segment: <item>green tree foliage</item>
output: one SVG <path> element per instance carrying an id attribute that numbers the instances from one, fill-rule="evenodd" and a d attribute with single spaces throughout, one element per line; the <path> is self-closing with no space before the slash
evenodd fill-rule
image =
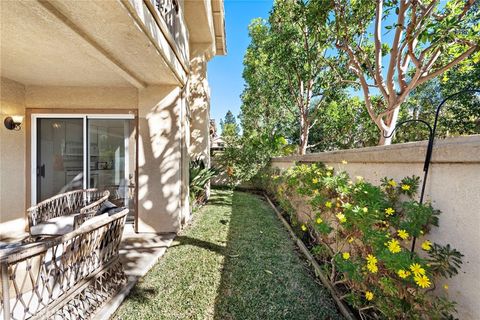
<path id="1" fill-rule="evenodd" d="M 377 131 L 375 125 L 370 121 L 363 102 L 357 97 L 349 97 L 346 95 L 335 101 L 331 101 L 317 117 L 316 125 L 311 130 L 311 139 L 313 146 L 309 151 L 318 152 L 332 150 L 364 147 L 374 145 L 377 141 Z"/>
<path id="2" fill-rule="evenodd" d="M 454 0 L 445 1 L 433 0 L 424 1 L 388 0 L 277 0 L 267 20 L 254 19 L 248 28 L 251 42 L 244 56 L 244 70 L 245 88 L 243 92 L 240 118 L 243 134 L 239 137 L 237 127 L 224 128 L 227 146 L 223 159 L 225 166 L 229 168 L 233 180 L 251 177 L 268 162 L 269 157 L 286 154 L 312 152 L 377 145 L 380 130 L 380 144 L 389 144 L 391 139 L 382 138 L 394 130 L 398 119 L 423 119 L 432 124 L 435 108 L 439 102 L 448 95 L 465 88 L 476 88 L 480 87 L 479 18 L 479 2 Z M 442 136 L 478 133 L 480 113 L 478 97 L 464 95 L 449 103 L 442 112 L 438 134 Z M 428 131 L 412 125 L 396 132 L 396 143 L 425 139 Z M 359 91 L 363 99 L 356 96 Z"/>
<path id="3" fill-rule="evenodd" d="M 310 129 L 315 125 L 315 118 L 328 102 L 333 100 L 337 93 L 341 90 L 334 71 L 331 67 L 332 63 L 340 64 L 338 60 L 333 61 L 328 52 L 333 39 L 332 28 L 328 18 L 330 6 L 328 2 L 316 0 L 304 1 L 278 0 L 274 5 L 268 21 L 254 20 L 249 29 L 252 40 L 244 59 L 246 88 L 243 94 L 242 122 L 246 127 L 276 134 L 279 129 L 276 120 L 282 119 L 279 124 L 291 123 L 295 118 L 293 129 L 297 129 L 298 149 L 299 154 L 304 154 L 309 146 L 308 142 Z M 262 111 L 265 116 L 257 117 Z"/>
<path id="4" fill-rule="evenodd" d="M 228 110 L 225 116 L 225 118 L 220 120 L 220 126 L 222 131 L 222 135 L 229 135 L 233 134 L 238 135 L 240 131 L 240 129 L 236 121 L 236 119 L 232 112 Z"/>
<path id="5" fill-rule="evenodd" d="M 468 89 L 476 89 L 480 88 L 480 64 L 474 62 L 455 67 L 443 75 L 442 79 L 435 79 L 423 84 L 413 91 L 404 105 L 400 115 L 400 120 L 417 119 L 421 119 L 433 125 L 434 121 L 436 108 L 444 98 L 461 90 Z M 461 135 L 480 134 L 480 94 L 465 93 L 447 101 L 441 110 L 437 127 L 436 137 L 448 137 Z M 396 133 L 395 142 L 405 142 L 428 139 L 428 132 L 423 125 L 410 124 L 400 129 Z"/>
<path id="6" fill-rule="evenodd" d="M 390 144 L 390 139 L 384 137 L 393 131 L 397 122 L 401 104 L 405 102 L 410 93 L 421 85 L 439 76 L 456 66 L 462 64 L 470 57 L 479 58 L 480 29 L 478 4 L 473 1 L 450 0 L 445 2 L 439 0 L 421 1 L 393 0 L 355 0 L 333 0 L 336 30 L 336 47 L 348 56 L 350 69 L 356 76 L 362 89 L 368 113 L 381 132 L 380 144 Z M 372 100 L 373 90 L 378 90 L 383 98 L 375 104 Z M 392 32 L 393 36 L 389 42 L 385 36 L 385 31 Z"/>
<path id="7" fill-rule="evenodd" d="M 232 135 L 225 137 L 225 150 L 218 157 L 218 162 L 222 168 L 227 174 L 229 180 L 229 184 L 233 186 L 245 181 L 249 181 L 253 177 L 262 169 L 267 166 L 272 156 L 282 155 L 289 152 L 289 147 L 285 138 L 278 136 L 271 138 L 266 134 L 261 134 L 254 132 L 247 134 L 244 133 L 241 137 Z"/>

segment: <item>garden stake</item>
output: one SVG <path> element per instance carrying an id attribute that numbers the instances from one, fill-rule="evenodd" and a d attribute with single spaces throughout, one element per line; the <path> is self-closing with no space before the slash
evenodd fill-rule
<path id="1" fill-rule="evenodd" d="M 439 114 L 442 107 L 446 102 L 448 100 L 461 94 L 466 93 L 480 93 L 480 89 L 467 89 L 455 93 L 448 96 L 437 106 L 435 116 L 433 128 L 430 124 L 423 120 L 417 119 L 413 119 L 400 122 L 394 129 L 389 136 L 383 136 L 386 138 L 390 138 L 395 132 L 398 128 L 405 124 L 415 122 L 424 124 L 429 130 L 429 135 L 427 148 L 426 155 L 423 168 L 424 174 L 420 196 L 420 204 L 423 204 L 425 190 L 428 173 L 432 155 L 435 136 L 438 120 Z M 411 255 L 412 257 L 415 250 L 416 237 L 413 237 L 411 249 Z"/>

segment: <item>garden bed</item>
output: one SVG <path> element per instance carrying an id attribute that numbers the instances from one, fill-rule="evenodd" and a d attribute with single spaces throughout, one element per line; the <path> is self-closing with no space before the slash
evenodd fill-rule
<path id="1" fill-rule="evenodd" d="M 258 180 L 259 186 L 268 192 L 282 212 L 276 211 L 306 256 L 311 260 L 319 276 L 332 293 L 343 312 L 349 312 L 344 303 L 349 304 L 361 319 L 373 318 L 408 319 L 414 318 L 423 319 L 451 318 L 455 311 L 455 303 L 446 296 L 447 285 L 443 287 L 445 293 L 432 294 L 438 283 L 457 274 L 462 262 L 462 254 L 449 245 L 439 245 L 428 240 L 428 234 L 432 227 L 438 226 L 439 214 L 429 203 L 423 204 L 414 199 L 418 186 L 419 179 L 415 176 L 396 181 L 387 178 L 383 179 L 381 186 L 374 186 L 358 176 L 353 182 L 345 172 L 335 173 L 332 167 L 326 167 L 322 163 L 312 165 L 299 164 L 285 171 L 267 170 L 260 175 Z M 411 242 L 420 237 L 423 242 L 416 252 L 410 252 Z"/>

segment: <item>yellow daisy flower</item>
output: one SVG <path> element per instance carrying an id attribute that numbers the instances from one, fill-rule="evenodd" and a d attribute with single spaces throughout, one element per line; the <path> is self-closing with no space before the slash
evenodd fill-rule
<path id="1" fill-rule="evenodd" d="M 398 230 L 397 233 L 400 238 L 404 240 L 408 239 L 409 237 L 409 235 L 407 231 L 402 229 L 403 230 Z"/>
<path id="2" fill-rule="evenodd" d="M 365 213 L 369 212 L 368 211 L 368 209 L 369 208 L 366 207 L 362 208 L 362 211 Z"/>
<path id="3" fill-rule="evenodd" d="M 399 269 L 397 273 L 400 278 L 404 279 L 410 275 L 410 272 L 406 271 L 402 269 Z"/>
<path id="4" fill-rule="evenodd" d="M 343 251 L 342 256 L 344 260 L 348 260 L 350 257 L 350 253 L 348 252 L 344 252 Z"/>
<path id="5" fill-rule="evenodd" d="M 374 294 L 372 292 L 368 291 L 367 292 L 366 290 L 365 295 L 366 300 L 370 301 L 374 298 Z"/>
<path id="6" fill-rule="evenodd" d="M 347 220 L 344 214 L 340 213 L 339 212 L 336 216 L 340 222 L 341 223 L 345 223 Z"/>
<path id="7" fill-rule="evenodd" d="M 443 286 L 444 290 L 448 290 L 449 288 L 448 284 L 444 284 Z"/>
<path id="8" fill-rule="evenodd" d="M 325 204 L 326 207 L 328 208 L 332 208 L 332 203 L 329 201 L 328 200 Z"/>
<path id="9" fill-rule="evenodd" d="M 307 232 L 307 227 L 304 223 L 303 225 L 302 223 L 301 230 L 305 232 L 306 230 Z"/>
<path id="10" fill-rule="evenodd" d="M 401 188 L 402 188 L 402 190 L 406 191 L 410 190 L 411 187 L 409 187 L 411 186 L 407 184 L 403 184 Z"/>
<path id="11" fill-rule="evenodd" d="M 397 185 L 397 183 L 392 179 L 388 181 L 388 184 L 393 187 L 396 187 Z"/>
<path id="12" fill-rule="evenodd" d="M 411 264 L 409 268 L 413 273 L 415 276 L 424 275 L 425 275 L 425 271 L 421 266 L 420 264 L 416 263 L 412 264 Z"/>
<path id="13" fill-rule="evenodd" d="M 427 251 L 431 250 L 432 246 L 431 248 L 432 243 L 428 240 L 424 241 L 421 245 L 422 249 L 426 251 Z"/>
<path id="14" fill-rule="evenodd" d="M 389 251 L 393 253 L 399 253 L 401 250 L 401 248 L 398 241 L 394 239 L 393 239 L 389 241 L 388 240 L 387 244 Z"/>
<path id="15" fill-rule="evenodd" d="M 321 224 L 323 221 L 321 218 L 317 218 L 316 221 L 317 224 Z"/>
<path id="16" fill-rule="evenodd" d="M 370 264 L 376 264 L 378 261 L 376 257 L 370 254 L 369 254 L 366 259 L 369 265 Z"/>
<path id="17" fill-rule="evenodd" d="M 376 264 L 367 264 L 367 269 L 372 273 L 376 273 L 378 272 L 378 268 Z"/>
<path id="18" fill-rule="evenodd" d="M 396 211 L 392 208 L 390 207 L 386 209 L 385 208 L 385 213 L 390 216 L 394 214 L 395 212 Z"/>
<path id="19" fill-rule="evenodd" d="M 424 275 L 418 275 L 414 277 L 414 280 L 417 285 L 422 288 L 426 288 L 430 287 L 431 283 L 428 277 Z"/>
<path id="20" fill-rule="evenodd" d="M 312 181 L 313 184 L 317 184 L 318 183 L 318 179 L 317 178 L 313 178 Z"/>

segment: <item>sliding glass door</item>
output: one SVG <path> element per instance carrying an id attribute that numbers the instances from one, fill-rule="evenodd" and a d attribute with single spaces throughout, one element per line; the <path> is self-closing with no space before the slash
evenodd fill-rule
<path id="1" fill-rule="evenodd" d="M 84 154 L 83 119 L 53 118 L 39 118 L 37 121 L 37 155 L 36 182 L 37 188 L 36 197 L 36 201 L 40 202 L 57 194 L 72 190 L 82 189 L 84 185 Z"/>
<path id="2" fill-rule="evenodd" d="M 32 131 L 32 160 L 35 171 L 32 181 L 32 204 L 40 202 L 57 194 L 73 190 L 91 188 L 110 191 L 110 201 L 119 206 L 129 207 L 131 212 L 130 216 L 133 216 L 134 205 L 135 147 L 134 120 L 130 115 L 119 117 L 113 116 L 79 115 L 33 115 L 32 122 L 34 127 Z"/>
<path id="3" fill-rule="evenodd" d="M 129 164 L 135 160 L 131 158 L 130 139 L 133 133 L 133 128 L 131 125 L 132 120 L 116 119 L 89 119 L 87 128 L 88 132 L 88 187 L 109 190 L 111 195 L 111 201 L 118 206 L 123 206 L 128 207 L 133 194 L 134 183 L 133 168 Z"/>

